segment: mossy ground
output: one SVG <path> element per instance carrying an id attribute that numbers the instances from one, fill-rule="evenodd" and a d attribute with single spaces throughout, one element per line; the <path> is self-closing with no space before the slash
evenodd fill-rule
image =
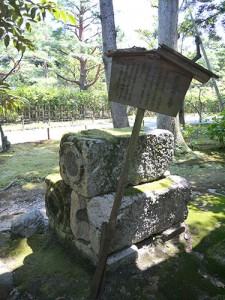
<path id="1" fill-rule="evenodd" d="M 170 169 L 172 174 L 182 176 L 188 179 L 194 192 L 193 199 L 189 206 L 189 215 L 187 221 L 187 230 L 180 240 L 174 239 L 171 243 L 179 250 L 169 254 L 167 259 L 152 267 L 142 270 L 135 266 L 123 268 L 114 273 L 107 274 L 105 288 L 100 299 L 141 299 L 172 299 L 176 300 L 183 299 L 197 300 L 202 299 L 225 299 L 225 282 L 224 265 L 218 262 L 217 257 L 224 255 L 225 223 L 225 155 L 223 151 L 214 147 L 201 147 L 200 151 L 176 158 Z M 14 282 L 21 295 L 21 300 L 33 299 L 48 300 L 63 299 L 74 300 L 87 299 L 91 281 L 93 277 L 93 269 L 88 268 L 85 262 L 81 260 L 77 254 L 71 253 L 70 249 L 64 250 L 48 232 L 43 232 L 30 238 L 11 241 L 0 235 L 0 259 L 14 271 Z M 7 176 L 2 173 L 5 182 L 0 184 L 3 187 L 16 177 L 21 178 L 17 183 L 17 188 L 18 197 L 20 192 L 19 187 L 28 188 L 31 197 L 33 190 L 33 186 L 43 181 L 43 177 L 48 174 L 57 172 L 58 162 L 58 143 L 40 143 L 14 146 L 9 154 L 0 157 L 1 169 L 7 171 Z M 32 169 L 39 162 L 41 167 L 36 166 L 38 173 L 33 177 Z M 33 157 L 25 165 L 23 157 Z M 168 251 L 169 247 L 166 243 L 163 250 Z M 9 196 L 13 188 L 8 190 Z"/>
<path id="2" fill-rule="evenodd" d="M 0 189 L 3 188 L 13 180 L 17 177 L 18 181 L 17 184 L 23 184 L 30 189 L 31 183 L 36 184 L 39 182 L 43 182 L 45 177 L 50 173 L 53 173 L 59 170 L 58 163 L 59 142 L 47 141 L 46 142 L 34 143 L 19 144 L 11 147 L 10 151 L 6 153 L 0 153 L 0 162 L 1 172 Z"/>

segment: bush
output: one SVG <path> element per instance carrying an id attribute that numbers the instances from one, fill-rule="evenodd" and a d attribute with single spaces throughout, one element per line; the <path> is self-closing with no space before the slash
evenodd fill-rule
<path id="1" fill-rule="evenodd" d="M 28 100 L 31 106 L 45 106 L 49 105 L 54 106 L 66 106 L 73 101 L 76 97 L 76 92 L 72 91 L 69 89 L 62 88 L 58 89 L 59 88 L 51 87 L 52 88 L 41 86 L 30 86 L 26 87 L 24 86 L 20 86 L 15 90 L 15 94 Z"/>
<path id="2" fill-rule="evenodd" d="M 85 111 L 99 112 L 103 109 L 107 107 L 107 95 L 106 91 L 100 91 L 96 90 L 92 91 L 84 91 L 72 90 L 68 88 L 47 87 L 41 86 L 29 86 L 31 87 L 19 86 L 14 93 L 19 96 L 25 98 L 29 101 L 31 107 L 39 107 L 41 110 L 41 107 L 50 107 L 55 109 L 60 107 L 60 108 L 71 111 L 78 115 L 80 114 L 85 115 Z"/>
<path id="3" fill-rule="evenodd" d="M 225 146 L 225 109 L 222 110 L 222 111 L 217 117 L 213 118 L 213 123 L 207 125 L 207 129 L 210 137 L 210 139 L 217 140 L 221 146 Z"/>

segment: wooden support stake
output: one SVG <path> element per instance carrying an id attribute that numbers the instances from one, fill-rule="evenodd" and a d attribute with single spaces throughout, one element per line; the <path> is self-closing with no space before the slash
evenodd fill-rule
<path id="1" fill-rule="evenodd" d="M 50 127 L 47 127 L 47 132 L 48 140 L 50 140 Z"/>
<path id="2" fill-rule="evenodd" d="M 138 109 L 127 151 L 124 164 L 121 172 L 116 193 L 115 198 L 110 216 L 108 223 L 103 224 L 103 228 L 101 238 L 100 252 L 99 256 L 99 260 L 94 276 L 90 290 L 90 299 L 97 299 L 102 281 L 105 270 L 106 263 L 110 248 L 110 244 L 117 225 L 117 218 L 121 204 L 123 195 L 127 184 L 128 175 L 134 156 L 141 126 L 144 115 L 145 110 L 141 109 Z"/>

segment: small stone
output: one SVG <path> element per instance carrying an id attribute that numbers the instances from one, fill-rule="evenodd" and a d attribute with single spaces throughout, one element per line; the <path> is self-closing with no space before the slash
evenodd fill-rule
<path id="1" fill-rule="evenodd" d="M 29 237 L 36 233 L 37 231 L 42 230 L 46 227 L 46 221 L 40 210 L 36 209 L 31 209 L 31 210 L 18 217 L 12 221 L 11 230 L 12 236 L 15 237 Z"/>

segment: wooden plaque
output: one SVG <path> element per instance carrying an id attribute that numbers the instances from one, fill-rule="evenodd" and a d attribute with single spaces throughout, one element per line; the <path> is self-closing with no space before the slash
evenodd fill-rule
<path id="1" fill-rule="evenodd" d="M 121 103 L 135 107 L 152 111 L 171 116 L 176 116 L 182 105 L 186 93 L 192 79 L 192 74 L 173 64 L 162 58 L 158 55 L 149 55 L 142 56 L 133 54 L 132 56 L 117 56 L 113 57 L 111 75 L 109 94 L 109 100 L 112 101 Z"/>

